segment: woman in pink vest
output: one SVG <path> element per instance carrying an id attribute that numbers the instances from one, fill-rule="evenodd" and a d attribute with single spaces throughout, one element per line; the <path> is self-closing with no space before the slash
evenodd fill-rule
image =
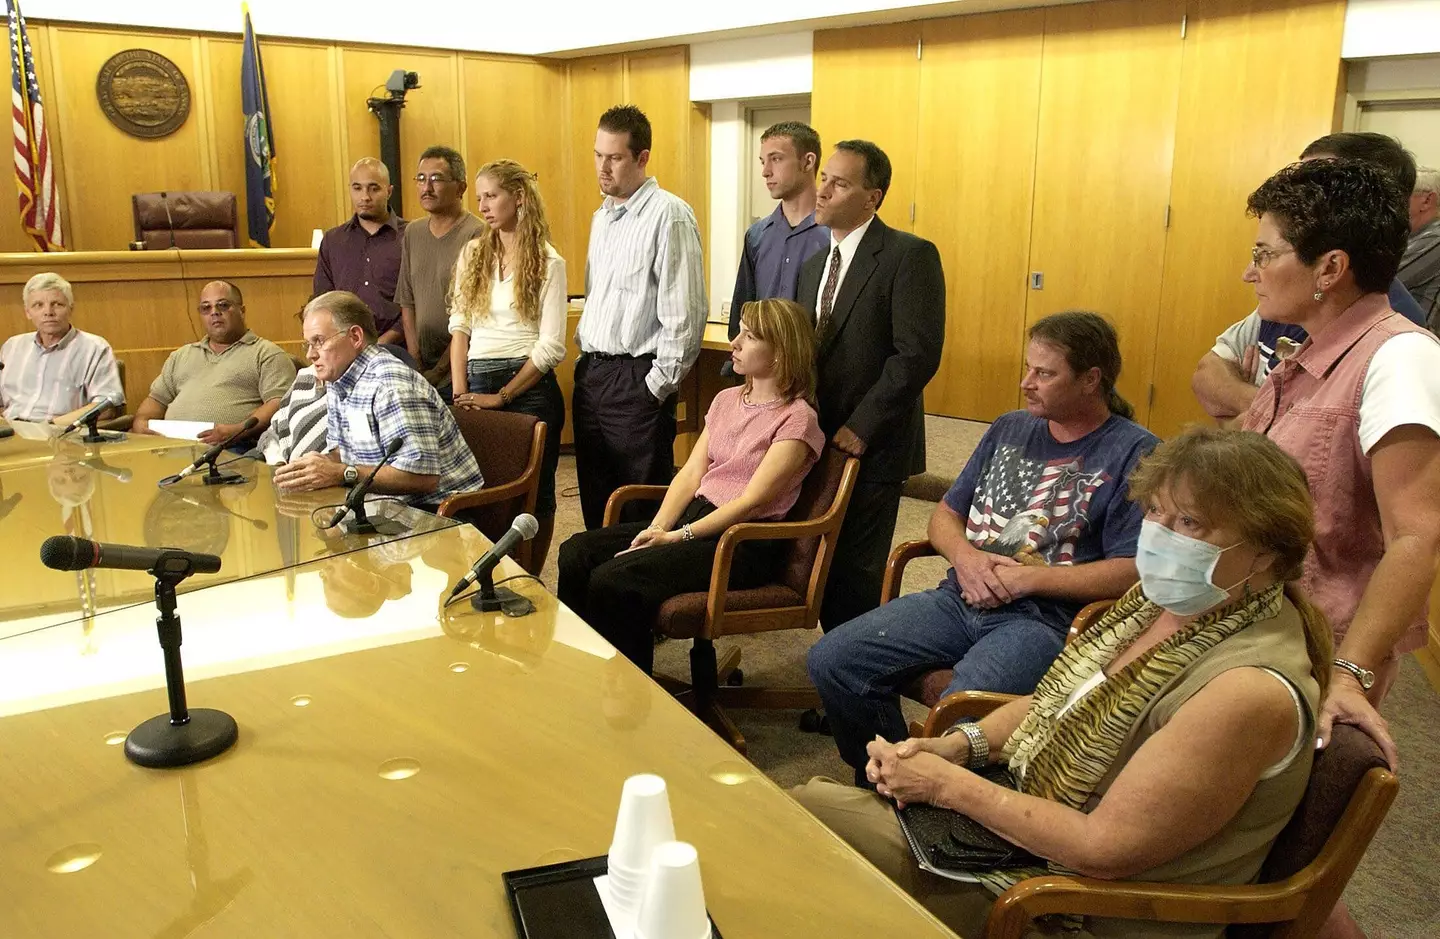
<path id="1" fill-rule="evenodd" d="M 1385 291 L 1395 275 L 1408 237 L 1407 196 L 1389 175 L 1374 167 L 1347 160 L 1318 160 L 1291 165 L 1270 178 L 1248 198 L 1248 211 L 1260 221 L 1245 280 L 1254 284 L 1261 318 L 1305 327 L 1309 340 L 1271 372 L 1243 419 L 1242 427 L 1266 434 L 1304 466 L 1315 502 L 1316 536 L 1301 584 L 1334 627 L 1336 664 L 1318 728 L 1322 746 L 1334 721 L 1356 724 L 1376 739 L 1394 768 L 1396 748 L 1377 710 L 1397 674 L 1399 655 L 1425 645 L 1426 604 L 1440 559 L 1440 341 L 1390 309 Z M 1362 935 L 1340 906 L 1326 935 Z"/>
<path id="2" fill-rule="evenodd" d="M 804 478 L 826 444 L 813 406 L 815 339 L 811 319 L 799 305 L 787 300 L 771 299 L 744 303 L 740 332 L 730 345 L 735 373 L 745 378 L 744 386 L 722 390 L 712 401 L 703 429 L 686 463 L 672 481 L 652 522 L 625 523 L 575 534 L 560 547 L 558 598 L 648 674 L 653 666 L 653 628 L 660 605 L 676 595 L 707 590 L 720 535 L 737 522 L 782 519 L 797 501 Z M 745 541 L 738 546 L 730 569 L 730 586 L 736 590 L 765 584 L 778 575 L 783 542 Z"/>

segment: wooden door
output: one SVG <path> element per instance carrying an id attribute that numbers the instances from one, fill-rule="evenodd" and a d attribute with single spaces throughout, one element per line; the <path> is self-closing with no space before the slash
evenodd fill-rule
<path id="1" fill-rule="evenodd" d="M 1192 370 L 1220 332 L 1255 308 L 1253 289 L 1240 280 L 1256 225 L 1245 213 L 1246 196 L 1276 170 L 1293 161 L 1310 141 L 1332 131 L 1345 3 L 1294 0 L 1191 0 L 1181 85 L 1171 216 L 1155 352 L 1154 399 L 1149 425 L 1158 435 L 1169 436 L 1191 421 L 1209 421 L 1191 391 Z M 1280 46 L 1305 51 L 1303 55 L 1274 55 Z"/>
<path id="2" fill-rule="evenodd" d="M 885 223 L 897 229 L 913 231 L 912 207 L 914 202 L 918 108 L 920 22 L 910 22 L 878 26 L 818 31 L 814 34 L 813 61 L 812 119 L 823 143 L 822 165 L 836 141 L 858 137 L 875 142 L 888 156 L 892 165 L 892 182 L 879 214 Z"/>
<path id="3" fill-rule="evenodd" d="M 1045 15 L 1040 9 L 928 21 L 924 23 L 919 96 L 919 127 L 915 233 L 936 243 L 946 274 L 947 315 L 945 349 L 940 369 L 926 389 L 926 411 L 987 422 L 1015 407 L 1024 342 L 1031 213 Z"/>
<path id="4" fill-rule="evenodd" d="M 1043 275 L 1043 288 L 1029 290 L 1027 324 L 1061 310 L 1086 309 L 1103 313 L 1117 328 L 1124 365 L 1118 389 L 1135 408 L 1137 421 L 1146 422 L 1160 296 L 1181 62 L 1183 0 L 1111 0 L 1046 9 L 1032 229 L 1030 270 Z"/>
<path id="5" fill-rule="evenodd" d="M 564 210 L 568 216 L 566 244 L 557 246 L 567 262 L 568 293 L 583 295 L 585 268 L 591 220 L 603 197 L 598 185 L 593 156 L 595 132 L 600 116 L 610 107 L 624 103 L 624 70 L 621 55 L 607 55 L 570 60 L 568 78 L 568 120 L 562 140 L 569 149 L 570 185 Z"/>

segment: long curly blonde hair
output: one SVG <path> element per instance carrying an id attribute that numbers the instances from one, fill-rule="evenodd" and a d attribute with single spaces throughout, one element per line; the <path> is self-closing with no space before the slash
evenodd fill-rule
<path id="1" fill-rule="evenodd" d="M 515 304 L 520 320 L 529 325 L 539 321 L 541 297 L 547 271 L 550 230 L 536 177 L 515 160 L 502 159 L 485 164 L 476 172 L 476 179 L 489 176 L 518 203 L 515 256 L 509 259 L 515 282 Z M 452 309 L 471 311 L 471 315 L 482 321 L 490 316 L 492 282 L 497 273 L 502 250 L 499 231 L 492 229 L 477 236 L 464 254 L 463 269 L 456 275 L 452 292 Z"/>

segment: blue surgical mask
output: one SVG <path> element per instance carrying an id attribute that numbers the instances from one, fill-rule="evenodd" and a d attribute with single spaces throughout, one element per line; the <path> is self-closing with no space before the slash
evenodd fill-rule
<path id="1" fill-rule="evenodd" d="M 1194 616 L 1229 600 L 1229 591 L 1247 578 L 1228 588 L 1218 587 L 1211 579 L 1222 553 L 1239 544 L 1223 548 L 1205 541 L 1186 536 L 1147 518 L 1142 524 L 1135 561 L 1144 593 L 1148 599 L 1178 616 Z"/>

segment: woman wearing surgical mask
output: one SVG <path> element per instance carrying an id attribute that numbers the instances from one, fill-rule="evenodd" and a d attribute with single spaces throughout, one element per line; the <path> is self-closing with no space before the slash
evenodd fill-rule
<path id="1" fill-rule="evenodd" d="M 1323 616 L 1294 587 L 1313 537 L 1312 503 L 1300 465 L 1264 436 L 1240 431 L 1196 428 L 1160 446 L 1131 474 L 1129 493 L 1146 510 L 1136 561 L 1141 579 L 1096 625 L 1068 644 L 1033 693 L 937 738 L 871 743 L 866 774 L 876 793 L 818 779 L 795 790 L 798 799 L 962 935 L 981 935 L 994 896 L 1020 880 L 1050 872 L 1154 882 L 1240 884 L 1251 882 L 1304 792 L 1310 772 L 1316 717 L 1330 675 L 1331 635 Z M 1046 866 L 978 872 L 979 884 L 957 883 L 919 871 L 886 798 L 954 809 L 1046 861 Z M 1155 924 L 1085 918 L 1080 936 L 1147 936 Z M 1008 763 L 1019 794 L 974 773 L 992 763 Z M 1175 926 L 1165 936 L 1217 937 L 1222 926 Z"/>

